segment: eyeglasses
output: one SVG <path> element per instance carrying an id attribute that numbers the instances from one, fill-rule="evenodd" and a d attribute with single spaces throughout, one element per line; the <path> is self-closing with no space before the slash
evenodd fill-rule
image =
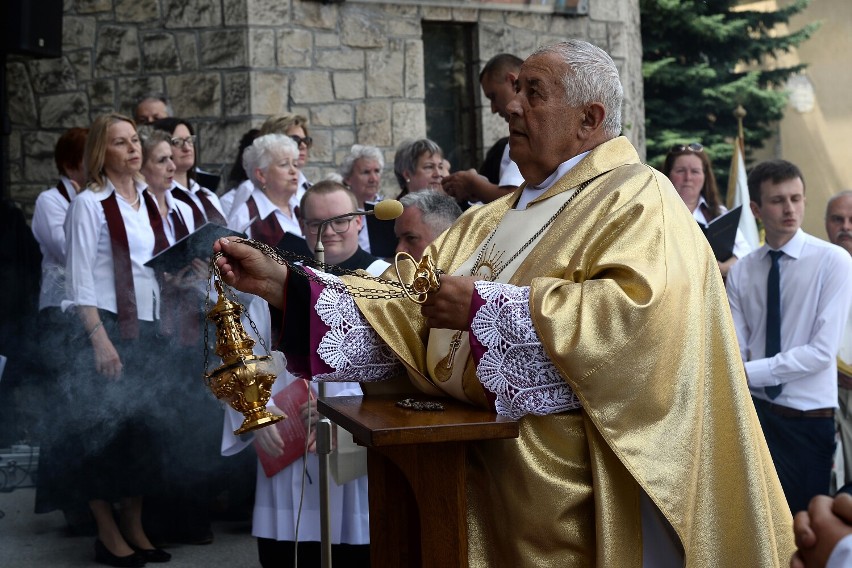
<path id="1" fill-rule="evenodd" d="M 311 148 L 313 143 L 312 137 L 308 136 L 304 137 L 301 137 L 297 135 L 290 135 L 290 137 L 299 147 L 303 142 L 307 148 Z"/>
<path id="2" fill-rule="evenodd" d="M 185 148 L 186 146 L 193 147 L 196 137 L 195 135 L 191 135 L 184 138 L 175 137 L 170 140 L 171 146 L 176 147 Z"/>
<path id="3" fill-rule="evenodd" d="M 680 144 L 673 145 L 670 150 L 670 153 L 681 153 L 690 151 L 696 153 L 703 152 L 703 147 L 700 143 L 694 142 L 686 145 Z"/>
<path id="4" fill-rule="evenodd" d="M 346 217 L 348 218 L 336 219 L 324 224 L 331 227 L 335 233 L 342 233 L 347 231 L 350 226 L 350 224 L 354 217 Z M 305 226 L 310 234 L 315 235 L 319 232 L 322 221 L 305 221 Z"/>

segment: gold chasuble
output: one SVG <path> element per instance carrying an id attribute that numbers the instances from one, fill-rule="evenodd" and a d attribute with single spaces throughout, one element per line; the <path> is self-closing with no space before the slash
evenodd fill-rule
<path id="1" fill-rule="evenodd" d="M 489 259 L 487 266 L 505 264 L 564 206 L 546 230 L 504 269 L 496 280 L 530 288 L 530 311 L 537 334 L 548 356 L 582 403 L 582 410 L 520 419 L 520 438 L 471 444 L 468 493 L 469 556 L 472 567 L 567 566 L 642 567 L 641 487 L 675 529 L 689 567 L 786 566 L 794 549 L 791 518 L 751 401 L 723 285 L 713 253 L 694 220 L 665 176 L 642 163 L 631 144 L 622 136 L 598 146 L 524 210 L 509 211 L 521 192 L 468 211 L 426 251 L 446 273 L 468 275 L 476 258 Z M 362 313 L 407 367 L 410 381 L 423 392 L 451 396 L 479 406 L 490 406 L 478 379 L 465 334 L 459 339 L 450 376 L 436 370 L 449 354 L 455 331 L 427 329 L 416 305 L 406 300 L 377 301 L 355 298 Z"/>

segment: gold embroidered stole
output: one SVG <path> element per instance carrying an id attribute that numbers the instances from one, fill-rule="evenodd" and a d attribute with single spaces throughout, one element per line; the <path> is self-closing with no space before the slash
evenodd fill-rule
<path id="1" fill-rule="evenodd" d="M 509 209 L 504 215 L 491 238 L 484 239 L 471 256 L 452 273 L 456 276 L 474 275 L 482 279 L 505 283 L 509 281 L 529 253 L 546 234 L 547 230 L 538 235 L 535 234 L 548 223 L 555 212 L 577 193 L 576 188 L 533 203 L 525 210 Z M 463 389 L 463 374 L 469 361 L 470 349 L 468 332 L 462 332 L 460 338 L 455 330 L 430 329 L 426 357 L 429 377 L 434 385 L 454 398 L 473 403 Z"/>

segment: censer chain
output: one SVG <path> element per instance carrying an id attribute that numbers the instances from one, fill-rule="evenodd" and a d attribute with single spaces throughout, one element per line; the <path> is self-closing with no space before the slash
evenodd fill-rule
<path id="1" fill-rule="evenodd" d="M 221 283 L 223 292 L 228 299 L 235 303 L 242 305 L 235 293 L 223 280 L 218 266 L 215 261 L 221 256 L 221 252 L 212 256 L 210 261 L 207 282 L 207 286 L 205 300 L 205 314 L 210 313 L 210 300 L 212 283 L 215 279 Z M 209 357 L 209 323 L 205 317 L 204 334 L 204 376 L 206 377 L 208 373 Z M 270 355 L 270 351 L 258 329 L 255 323 L 246 310 L 244 310 L 244 314 L 262 347 L 266 355 Z"/>
<path id="2" fill-rule="evenodd" d="M 281 265 L 286 265 L 288 269 L 311 281 L 352 296 L 368 299 L 394 299 L 422 295 L 422 291 L 415 291 L 412 285 L 369 275 L 362 271 L 353 271 L 336 266 L 317 262 L 312 258 L 278 249 L 261 242 L 249 239 L 235 238 L 234 242 L 244 244 L 254 248 Z M 324 280 L 304 267 L 313 266 L 324 272 L 333 272 L 383 284 L 397 289 L 397 291 L 346 284 L 339 280 Z M 216 260 L 223 254 L 217 253 L 211 257 L 209 268 L 205 306 L 205 313 L 209 313 L 212 282 L 216 279 L 222 284 L 223 291 L 236 303 L 240 303 L 232 289 L 223 282 Z M 204 332 L 204 372 L 206 377 L 209 361 L 209 324 L 205 321 Z M 269 355 L 269 351 L 254 322 L 245 311 L 246 317 L 265 351 Z M 434 275 L 437 280 L 445 272 L 435 267 Z"/>
<path id="3" fill-rule="evenodd" d="M 254 248 L 281 265 L 286 265 L 288 269 L 311 281 L 350 295 L 367 299 L 391 299 L 402 298 L 417 294 L 411 285 L 400 282 L 372 276 L 362 271 L 354 271 L 342 268 L 338 266 L 317 262 L 312 258 L 278 249 L 254 240 L 236 238 L 234 242 L 244 244 Z M 332 281 L 324 280 L 304 267 L 312 265 L 324 272 L 331 272 L 337 274 L 351 276 L 364 280 L 371 281 L 396 288 L 397 290 L 388 290 L 347 284 L 340 281 Z M 440 269 L 436 269 L 436 276 L 440 277 L 445 272 Z"/>

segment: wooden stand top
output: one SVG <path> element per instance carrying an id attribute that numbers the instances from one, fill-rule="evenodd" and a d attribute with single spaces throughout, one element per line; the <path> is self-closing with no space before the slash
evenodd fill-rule
<path id="1" fill-rule="evenodd" d="M 340 426 L 349 431 L 358 442 L 368 447 L 377 447 L 414 444 L 517 438 L 519 434 L 519 426 L 516 420 L 448 398 L 413 397 L 419 401 L 438 401 L 444 406 L 444 410 L 426 411 L 407 409 L 395 405 L 408 395 L 372 395 L 359 396 L 329 397 L 318 401 L 319 411 Z"/>

